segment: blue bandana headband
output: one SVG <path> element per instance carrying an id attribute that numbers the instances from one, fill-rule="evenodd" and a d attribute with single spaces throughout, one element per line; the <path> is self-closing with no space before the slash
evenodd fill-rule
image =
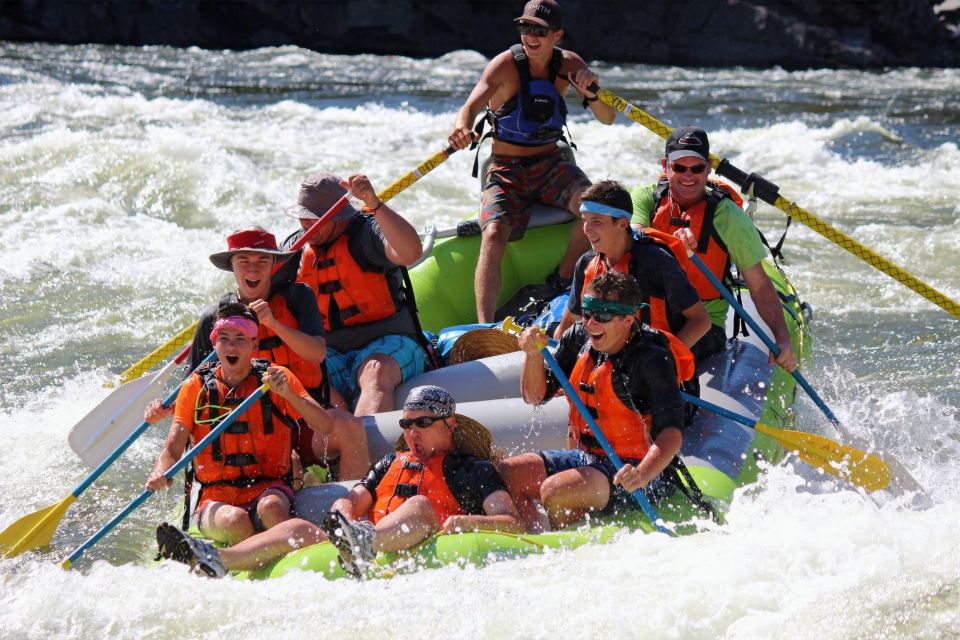
<path id="1" fill-rule="evenodd" d="M 426 385 L 411 389 L 403 405 L 403 411 L 425 411 L 437 416 L 448 417 L 454 415 L 456 408 L 455 401 L 448 391 L 438 386 Z"/>
<path id="2" fill-rule="evenodd" d="M 590 213 L 608 216 L 615 218 L 624 218 L 628 220 L 632 218 L 632 213 L 619 208 L 588 200 L 581 201 L 580 210 L 581 213 Z"/>

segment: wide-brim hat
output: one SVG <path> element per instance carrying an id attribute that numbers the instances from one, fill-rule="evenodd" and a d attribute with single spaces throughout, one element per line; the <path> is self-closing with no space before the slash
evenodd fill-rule
<path id="1" fill-rule="evenodd" d="M 286 252 L 279 250 L 275 236 L 259 226 L 247 229 L 236 231 L 227 237 L 227 250 L 209 255 L 209 259 L 217 268 L 227 271 L 233 271 L 232 258 L 235 254 L 247 252 L 266 254 L 274 257 L 276 263 L 281 263 L 291 258 L 296 252 Z"/>
<path id="2" fill-rule="evenodd" d="M 454 429 L 453 436 L 455 450 L 475 456 L 482 459 L 495 461 L 502 457 L 502 453 L 493 447 L 493 437 L 489 430 L 476 420 L 462 414 L 455 413 L 456 428 Z M 401 433 L 395 444 L 395 450 L 399 452 L 409 450 L 406 441 Z"/>
<path id="3" fill-rule="evenodd" d="M 465 332 L 456 340 L 449 353 L 448 360 L 450 365 L 476 360 L 482 358 L 501 355 L 518 351 L 520 350 L 518 337 L 493 328 L 479 328 Z"/>
<path id="4" fill-rule="evenodd" d="M 287 215 L 295 218 L 313 220 L 319 219 L 326 212 L 342 197 L 346 194 L 347 190 L 340 185 L 340 178 L 334 174 L 326 173 L 321 173 L 310 177 L 303 181 L 300 186 L 296 203 L 285 210 Z M 331 221 L 345 220 L 358 213 L 357 209 L 349 202 L 334 216 Z"/>

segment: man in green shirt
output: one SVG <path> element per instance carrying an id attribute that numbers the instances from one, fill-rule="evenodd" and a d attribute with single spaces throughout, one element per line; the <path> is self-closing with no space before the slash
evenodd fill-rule
<path id="1" fill-rule="evenodd" d="M 705 131 L 695 125 L 676 128 L 668 138 L 661 166 L 665 174 L 657 184 L 634 189 L 631 194 L 633 206 L 632 225 L 640 229 L 649 227 L 677 236 L 705 263 L 712 273 L 722 281 L 731 263 L 737 266 L 760 316 L 770 329 L 780 350 L 775 362 L 789 372 L 796 368 L 797 358 L 792 346 L 778 295 L 760 261 L 767 255 L 753 222 L 731 197 L 725 184 L 709 181 L 711 170 L 708 139 Z M 725 347 L 725 328 L 728 304 L 692 261 L 687 265 L 687 275 L 705 303 L 712 322 L 711 329 L 692 349 L 698 363 Z"/>

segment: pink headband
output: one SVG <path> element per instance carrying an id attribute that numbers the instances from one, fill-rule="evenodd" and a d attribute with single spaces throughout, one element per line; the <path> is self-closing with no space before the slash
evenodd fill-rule
<path id="1" fill-rule="evenodd" d="M 238 316 L 231 316 L 229 317 L 220 319 L 216 321 L 210 335 L 211 342 L 216 342 L 220 330 L 225 328 L 237 331 L 252 339 L 257 338 L 258 334 L 258 326 L 254 321 Z"/>

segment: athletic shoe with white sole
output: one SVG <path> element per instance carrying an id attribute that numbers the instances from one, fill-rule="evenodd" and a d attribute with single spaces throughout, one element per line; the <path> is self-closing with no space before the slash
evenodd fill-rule
<path id="1" fill-rule="evenodd" d="M 348 521 L 339 511 L 335 510 L 327 514 L 320 526 L 327 535 L 331 543 L 335 545 L 339 553 L 341 565 L 347 573 L 356 578 L 362 577 L 363 570 L 371 565 L 376 556 L 374 548 L 375 532 L 375 525 L 367 520 Z"/>
<path id="2" fill-rule="evenodd" d="M 172 525 L 164 522 L 157 529 L 156 537 L 161 557 L 174 560 L 189 565 L 193 571 L 199 570 L 209 577 L 218 578 L 224 577 L 228 572 L 221 559 L 218 551 L 211 543 L 194 538 Z"/>

